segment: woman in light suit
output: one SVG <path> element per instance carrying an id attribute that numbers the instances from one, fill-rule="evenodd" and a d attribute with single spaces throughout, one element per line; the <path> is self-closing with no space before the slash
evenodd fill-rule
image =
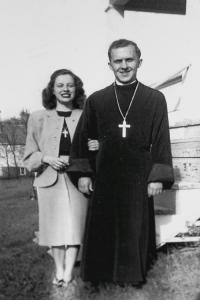
<path id="1" fill-rule="evenodd" d="M 71 166 L 69 158 L 71 144 L 76 126 L 82 112 L 81 108 L 85 99 L 85 95 L 81 79 L 69 70 L 65 69 L 61 69 L 54 72 L 51 76 L 49 83 L 42 93 L 43 106 L 45 110 L 38 111 L 31 114 L 28 123 L 28 128 L 24 159 L 24 163 L 28 170 L 38 172 L 33 185 L 37 187 L 39 210 L 39 245 L 48 246 L 52 249 L 52 254 L 55 264 L 55 276 L 52 282 L 59 286 L 67 285 L 72 279 L 73 270 L 76 260 L 79 248 L 82 242 L 84 232 L 87 209 L 87 199 L 76 188 L 71 181 L 67 173 Z M 92 147 L 92 140 L 89 145 Z"/>

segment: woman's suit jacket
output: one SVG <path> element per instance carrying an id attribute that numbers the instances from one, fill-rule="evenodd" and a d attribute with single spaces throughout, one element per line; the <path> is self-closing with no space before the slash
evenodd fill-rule
<path id="1" fill-rule="evenodd" d="M 24 164 L 26 168 L 30 171 L 38 172 L 33 184 L 38 187 L 47 187 L 52 185 L 56 182 L 58 174 L 56 170 L 46 164 L 42 163 L 42 156 L 47 155 L 58 157 L 59 153 L 59 147 L 60 143 L 61 133 L 63 127 L 64 117 L 59 117 L 55 109 L 52 110 L 43 110 L 37 111 L 31 114 L 29 118 L 26 143 L 24 157 Z M 66 118 L 66 121 L 70 135 L 71 139 L 73 139 L 74 134 L 77 124 L 83 110 L 78 109 L 74 109 L 70 117 Z"/>

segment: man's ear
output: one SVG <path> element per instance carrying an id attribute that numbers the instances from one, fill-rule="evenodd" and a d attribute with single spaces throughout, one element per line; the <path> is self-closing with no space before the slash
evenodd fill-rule
<path id="1" fill-rule="evenodd" d="M 112 71 L 113 71 L 112 64 L 110 62 L 109 60 L 108 65 L 111 70 Z"/>
<path id="2" fill-rule="evenodd" d="M 138 67 L 140 67 L 142 65 L 143 59 L 139 59 Z"/>

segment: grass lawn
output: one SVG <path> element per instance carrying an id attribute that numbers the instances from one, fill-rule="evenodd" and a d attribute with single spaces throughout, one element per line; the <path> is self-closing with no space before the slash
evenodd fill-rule
<path id="1" fill-rule="evenodd" d="M 79 277 L 79 267 L 75 269 L 76 279 L 67 290 L 63 288 L 59 289 L 52 286 L 51 281 L 54 266 L 51 258 L 47 253 L 47 248 L 37 246 L 32 240 L 34 236 L 34 232 L 38 229 L 37 201 L 31 201 L 30 198 L 32 186 L 30 177 L 16 180 L 0 180 L 0 268 L 0 300 L 61 300 L 65 299 L 74 300 L 138 300 L 199 300 L 198 295 L 200 288 L 200 247 L 178 249 L 169 254 L 158 253 L 158 260 L 153 269 L 149 272 L 147 284 L 140 290 L 129 287 L 122 288 L 112 285 L 101 287 L 98 292 L 92 290 L 89 286 L 85 286 Z"/>

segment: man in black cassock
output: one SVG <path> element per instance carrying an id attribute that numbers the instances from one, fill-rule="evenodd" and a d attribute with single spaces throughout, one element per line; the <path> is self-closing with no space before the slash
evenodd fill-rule
<path id="1" fill-rule="evenodd" d="M 79 176 L 78 185 L 80 191 L 88 194 L 94 189 L 90 200 L 81 267 L 81 275 L 84 281 L 89 281 L 96 284 L 103 282 L 110 282 L 120 284 L 142 285 L 146 279 L 147 271 L 154 261 L 156 256 L 154 207 L 153 202 L 153 196 L 160 194 L 162 190 L 170 188 L 173 183 L 173 174 L 166 101 L 162 93 L 144 85 L 136 79 L 137 71 L 141 63 L 141 51 L 134 42 L 122 39 L 113 42 L 108 50 L 109 60 L 109 65 L 115 76 L 115 82 L 109 86 L 92 94 L 87 101 L 75 135 L 72 150 L 72 161 Z M 88 150 L 88 139 L 99 140 L 99 151 L 93 152 Z M 92 177 L 94 181 L 92 188 Z"/>

